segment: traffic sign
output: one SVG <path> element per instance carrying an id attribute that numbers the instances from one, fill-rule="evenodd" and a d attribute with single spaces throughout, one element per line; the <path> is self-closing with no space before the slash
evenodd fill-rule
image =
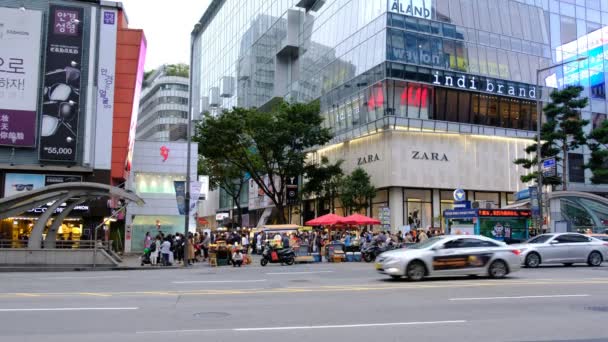
<path id="1" fill-rule="evenodd" d="M 556 176 L 557 172 L 557 166 L 556 159 L 553 157 L 542 160 L 541 168 L 544 176 L 551 177 Z"/>

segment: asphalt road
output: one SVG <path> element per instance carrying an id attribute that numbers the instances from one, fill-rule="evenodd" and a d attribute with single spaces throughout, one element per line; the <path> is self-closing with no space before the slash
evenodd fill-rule
<path id="1" fill-rule="evenodd" d="M 434 279 L 416 283 L 389 280 L 375 272 L 372 264 L 346 263 L 285 266 L 251 267 L 236 269 L 231 267 L 211 268 L 199 265 L 187 270 L 122 271 L 117 272 L 7 273 L 0 274 L 0 341 L 69 342 L 74 341 L 218 341 L 406 341 L 608 341 L 608 267 L 547 267 L 534 270 L 525 269 L 502 280 L 480 278 Z"/>

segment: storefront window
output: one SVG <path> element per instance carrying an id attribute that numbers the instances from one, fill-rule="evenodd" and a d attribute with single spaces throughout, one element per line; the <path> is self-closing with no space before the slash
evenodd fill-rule
<path id="1" fill-rule="evenodd" d="M 184 175 L 174 174 L 164 174 L 142 173 L 135 173 L 135 180 L 136 192 L 139 194 L 149 193 L 166 194 L 175 194 L 174 181 L 181 181 L 185 180 Z"/>
<path id="2" fill-rule="evenodd" d="M 431 190 L 405 189 L 404 192 L 404 212 L 406 216 L 405 220 L 405 224 L 410 226 L 410 229 L 426 228 L 433 225 L 432 214 L 432 199 Z"/>
<path id="3" fill-rule="evenodd" d="M 482 201 L 491 202 L 495 204 L 498 208 L 500 205 L 500 193 L 492 192 L 476 192 L 478 191 L 474 192 L 474 200 L 477 201 Z"/>
<path id="4" fill-rule="evenodd" d="M 443 217 L 443 212 L 446 210 L 450 210 L 454 208 L 453 191 L 454 190 L 449 190 L 451 191 L 440 191 L 440 214 L 442 218 L 441 221 L 441 227 L 444 232 L 445 230 L 445 223 Z"/>

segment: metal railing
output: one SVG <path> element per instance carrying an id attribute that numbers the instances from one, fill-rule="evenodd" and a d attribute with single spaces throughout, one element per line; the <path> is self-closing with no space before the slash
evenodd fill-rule
<path id="1" fill-rule="evenodd" d="M 112 251 L 112 240 L 106 241 L 82 240 L 56 240 L 54 249 L 103 249 L 108 251 Z M 28 247 L 28 240 L 8 240 L 0 240 L 0 249 L 24 249 Z M 41 245 L 44 250 L 46 248 L 44 240 Z"/>

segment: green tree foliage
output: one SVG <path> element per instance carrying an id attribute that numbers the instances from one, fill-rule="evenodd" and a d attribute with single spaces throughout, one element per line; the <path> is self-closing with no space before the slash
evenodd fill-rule
<path id="1" fill-rule="evenodd" d="M 544 110 L 547 120 L 541 127 L 541 156 L 544 158 L 555 157 L 557 162 L 562 161 L 562 177 L 543 177 L 543 185 L 558 185 L 563 184 L 564 191 L 567 183 L 566 179 L 567 175 L 567 160 L 564 159 L 568 152 L 586 144 L 586 137 L 582 128 L 589 122 L 580 118 L 580 110 L 588 105 L 588 98 L 579 98 L 584 87 L 578 86 L 568 86 L 563 89 L 554 91 L 550 95 L 552 102 L 546 105 Z M 536 152 L 538 148 L 536 142 L 526 147 L 525 152 L 530 156 L 527 158 L 521 158 L 514 161 L 514 163 L 520 165 L 526 169 L 533 171 L 529 174 L 521 176 L 521 182 L 528 182 L 537 179 L 538 175 L 537 168 Z"/>
<path id="2" fill-rule="evenodd" d="M 340 160 L 335 163 L 330 163 L 328 158 L 323 156 L 319 164 L 309 164 L 304 167 L 304 174 L 306 181 L 302 189 L 303 195 L 308 196 L 314 196 L 317 200 L 317 212 L 320 212 L 320 204 L 328 200 L 330 204 L 330 209 L 333 213 L 334 205 L 334 200 L 339 192 L 340 185 L 343 177 L 343 172 L 341 166 L 344 160 Z"/>
<path id="3" fill-rule="evenodd" d="M 199 153 L 206 159 L 224 158 L 227 163 L 244 173 L 248 173 L 251 178 L 272 202 L 278 210 L 277 222 L 285 223 L 285 185 L 288 177 L 296 177 L 303 174 L 307 150 L 315 146 L 325 145 L 331 138 L 329 130 L 321 127 L 322 119 L 319 113 L 319 103 L 316 101 L 308 104 L 279 102 L 270 112 L 263 112 L 257 109 L 234 108 L 215 116 L 207 114 L 197 127 L 194 139 L 199 143 Z M 268 182 L 264 182 L 267 175 Z"/>
<path id="4" fill-rule="evenodd" d="M 215 190 L 219 188 L 223 189 L 227 195 L 231 197 L 233 204 L 237 210 L 237 218 L 236 222 L 238 226 L 242 226 L 242 209 L 240 199 L 247 183 L 244 173 L 242 172 L 236 167 L 220 156 L 219 158 L 211 159 L 199 158 L 198 167 L 198 174 L 209 176 L 209 186 L 210 190 Z"/>
<path id="5" fill-rule="evenodd" d="M 166 65 L 165 68 L 165 75 L 170 76 L 189 77 L 189 66 L 186 64 L 180 63 L 178 64 L 174 64 Z"/>
<path id="6" fill-rule="evenodd" d="M 608 183 L 608 120 L 605 120 L 602 124 L 591 132 L 588 137 L 589 139 L 588 145 L 592 153 L 589 161 L 585 167 L 588 168 L 592 171 L 592 176 L 591 181 L 595 184 L 604 184 Z"/>
<path id="7" fill-rule="evenodd" d="M 340 187 L 340 193 L 339 197 L 345 209 L 349 213 L 359 212 L 368 207 L 371 200 L 375 197 L 376 191 L 375 187 L 371 183 L 370 176 L 362 168 L 356 168 L 351 174 L 344 177 Z"/>

